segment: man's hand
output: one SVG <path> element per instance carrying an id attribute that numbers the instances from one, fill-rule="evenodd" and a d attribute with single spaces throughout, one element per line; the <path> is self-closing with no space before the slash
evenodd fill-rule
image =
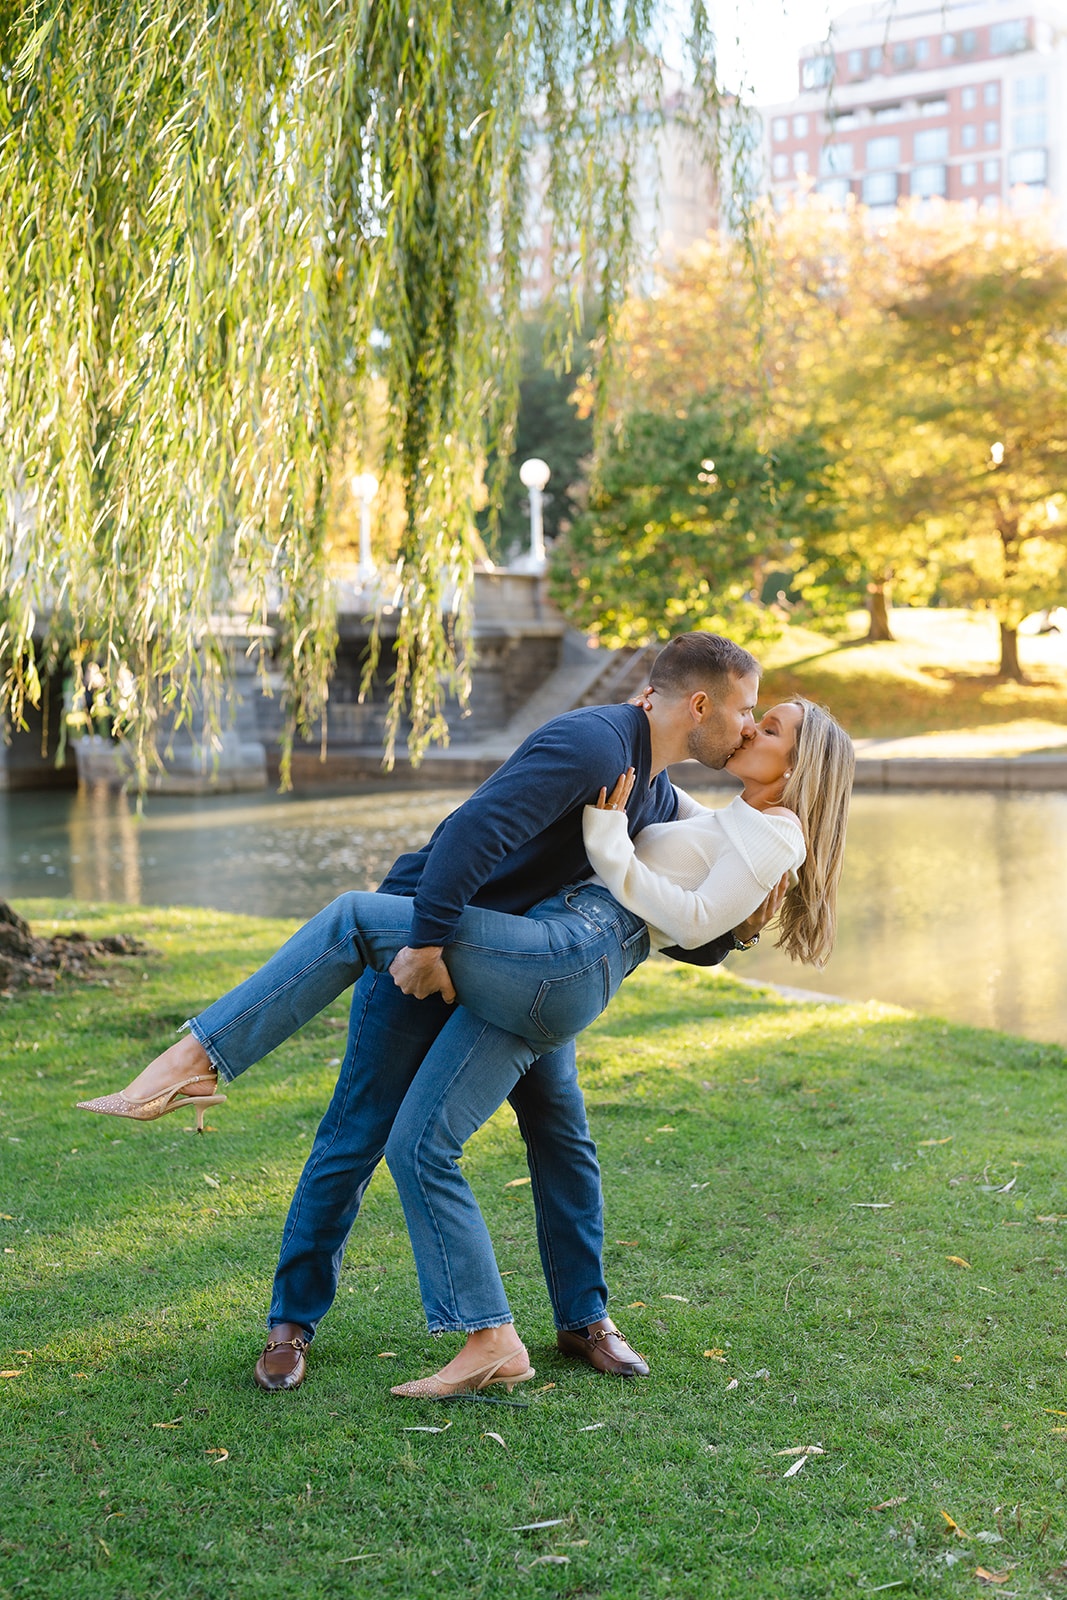
<path id="1" fill-rule="evenodd" d="M 456 1001 L 454 986 L 442 958 L 442 947 L 403 947 L 390 965 L 389 972 L 402 992 L 420 999 L 439 993 L 449 1005 Z"/>
<path id="2" fill-rule="evenodd" d="M 771 891 L 761 906 L 747 919 L 732 930 L 736 938 L 743 943 L 749 941 L 762 932 L 778 913 L 788 887 L 788 872 Z"/>

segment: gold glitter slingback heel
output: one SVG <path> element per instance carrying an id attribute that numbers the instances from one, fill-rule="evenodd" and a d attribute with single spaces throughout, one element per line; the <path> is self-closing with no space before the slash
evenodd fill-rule
<path id="1" fill-rule="evenodd" d="M 77 1104 L 79 1109 L 138 1120 L 150 1121 L 187 1106 L 196 1111 L 196 1132 L 204 1134 L 203 1118 L 205 1110 L 210 1106 L 225 1102 L 228 1096 L 218 1094 L 191 1096 L 181 1093 L 192 1084 L 202 1081 L 209 1081 L 212 1075 L 198 1074 L 184 1080 L 153 1096 L 142 1099 L 131 1099 L 119 1092 Z"/>
<path id="2" fill-rule="evenodd" d="M 421 1379 L 395 1386 L 390 1391 L 393 1396 L 420 1399 L 441 1399 L 463 1393 L 475 1393 L 497 1384 L 505 1385 L 509 1394 L 517 1384 L 528 1381 L 536 1375 L 532 1366 L 517 1375 L 497 1375 L 500 1367 L 506 1364 L 517 1352 L 513 1351 L 472 1372 L 460 1381 L 452 1382 L 441 1379 L 437 1374 Z"/>

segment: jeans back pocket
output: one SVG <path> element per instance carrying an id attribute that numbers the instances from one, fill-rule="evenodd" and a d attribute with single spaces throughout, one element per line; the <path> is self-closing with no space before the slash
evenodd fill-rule
<path id="1" fill-rule="evenodd" d="M 568 977 L 542 982 L 530 1011 L 531 1020 L 546 1039 L 562 1043 L 580 1032 L 605 1009 L 612 994 L 610 970 L 607 956 L 603 957 Z"/>

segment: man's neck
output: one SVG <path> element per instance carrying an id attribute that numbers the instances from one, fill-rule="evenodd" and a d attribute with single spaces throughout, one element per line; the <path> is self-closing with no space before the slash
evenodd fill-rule
<path id="1" fill-rule="evenodd" d="M 675 729 L 668 726 L 662 716 L 657 716 L 655 709 L 644 713 L 648 719 L 650 734 L 650 783 L 670 765 L 688 758 L 688 750 L 685 738 Z"/>

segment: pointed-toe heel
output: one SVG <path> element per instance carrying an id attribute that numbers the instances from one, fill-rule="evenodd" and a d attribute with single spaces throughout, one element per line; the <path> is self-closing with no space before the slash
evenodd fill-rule
<path id="1" fill-rule="evenodd" d="M 454 1395 L 479 1392 L 493 1385 L 500 1384 L 505 1385 L 509 1394 L 517 1384 L 528 1381 L 536 1375 L 532 1366 L 519 1374 L 498 1376 L 499 1368 L 511 1359 L 513 1355 L 506 1355 L 473 1372 L 463 1379 L 456 1382 L 445 1381 L 438 1374 L 392 1387 L 390 1393 L 395 1397 L 425 1399 L 446 1399 Z"/>
<path id="2" fill-rule="evenodd" d="M 227 1096 L 218 1094 L 194 1096 L 181 1093 L 195 1082 L 208 1081 L 208 1074 L 199 1074 L 188 1078 L 155 1096 L 132 1100 L 119 1092 L 77 1104 L 79 1109 L 136 1120 L 151 1121 L 189 1105 L 196 1111 L 196 1132 L 204 1134 L 203 1118 L 205 1110 L 210 1106 L 226 1102 Z"/>

